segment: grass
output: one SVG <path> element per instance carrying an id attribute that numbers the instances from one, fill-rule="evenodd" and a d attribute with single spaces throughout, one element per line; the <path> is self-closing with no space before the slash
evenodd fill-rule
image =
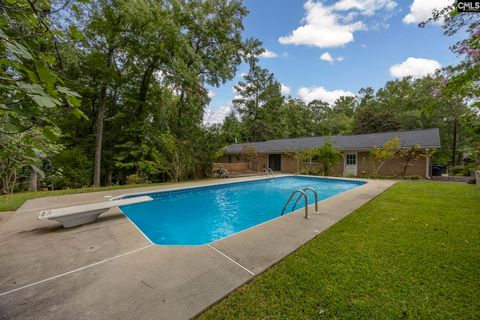
<path id="1" fill-rule="evenodd" d="M 172 184 L 172 182 L 166 182 L 159 184 L 143 184 L 121 185 L 117 185 L 105 187 L 90 187 L 75 189 L 70 189 L 49 191 L 29 192 L 23 192 L 0 196 L 0 212 L 7 211 L 13 211 L 18 209 L 22 204 L 28 200 L 38 198 L 52 196 L 75 194 L 92 192 L 107 191 L 120 189 L 124 189 L 144 187 L 149 187 L 159 185 L 163 185 Z"/>
<path id="2" fill-rule="evenodd" d="M 473 186 L 447 183 L 411 182 L 401 182 L 312 240 L 296 252 L 254 279 L 202 314 L 198 319 L 480 319 L 480 189 Z"/>

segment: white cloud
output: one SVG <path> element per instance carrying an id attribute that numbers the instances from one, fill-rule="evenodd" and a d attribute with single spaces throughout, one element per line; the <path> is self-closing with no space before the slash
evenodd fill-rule
<path id="1" fill-rule="evenodd" d="M 236 113 L 236 111 L 232 103 L 228 103 L 224 105 L 223 105 L 217 110 L 213 110 L 209 108 L 206 109 L 204 113 L 203 121 L 205 125 L 210 125 L 222 123 L 224 119 L 228 116 L 233 112 Z"/>
<path id="2" fill-rule="evenodd" d="M 374 15 L 376 11 L 383 10 L 393 10 L 397 5 L 396 1 L 390 0 L 340 0 L 333 5 L 333 9 L 340 11 L 345 11 L 354 9 L 359 11 L 362 15 L 370 16 Z"/>
<path id="3" fill-rule="evenodd" d="M 292 31 L 292 33 L 288 36 L 278 38 L 281 44 L 289 44 L 314 46 L 322 48 L 342 46 L 354 40 L 353 32 L 366 29 L 365 25 L 359 21 L 352 23 L 342 23 L 341 16 L 337 15 L 330 7 L 325 6 L 320 2 L 314 2 L 309 0 L 303 5 L 306 11 L 305 24 Z"/>
<path id="4" fill-rule="evenodd" d="M 287 95 L 291 94 L 291 88 L 286 85 L 282 83 L 281 86 L 281 91 L 282 95 Z"/>
<path id="5" fill-rule="evenodd" d="M 277 56 L 278 55 L 274 52 L 267 50 L 269 49 L 264 49 L 266 50 L 261 54 L 260 55 L 259 57 L 264 58 L 276 58 Z"/>
<path id="6" fill-rule="evenodd" d="M 298 95 L 304 102 L 308 103 L 316 99 L 333 104 L 335 100 L 342 96 L 355 96 L 351 91 L 338 90 L 328 91 L 322 86 L 319 87 L 314 87 L 306 88 L 308 87 L 303 87 L 298 90 Z"/>
<path id="7" fill-rule="evenodd" d="M 400 64 L 396 64 L 390 67 L 389 72 L 392 77 L 400 78 L 408 76 L 412 76 L 417 78 L 422 77 L 428 74 L 433 74 L 437 69 L 441 68 L 441 64 L 437 60 L 418 58 L 410 57 Z"/>
<path id="8" fill-rule="evenodd" d="M 332 63 L 334 62 L 334 60 L 330 53 L 328 52 L 324 52 L 326 53 L 323 53 L 320 57 L 321 60 L 326 61 Z"/>
<path id="9" fill-rule="evenodd" d="M 321 60 L 328 62 L 333 65 L 334 63 L 338 61 L 339 62 L 344 60 L 345 58 L 341 56 L 337 57 L 333 57 L 329 52 L 324 52 L 320 57 Z"/>
<path id="10" fill-rule="evenodd" d="M 363 43 L 364 44 L 361 44 L 362 49 L 363 48 L 367 48 L 367 45 Z"/>
<path id="11" fill-rule="evenodd" d="M 410 5 L 410 10 L 408 14 L 403 18 L 403 22 L 407 24 L 420 23 L 425 21 L 432 17 L 432 13 L 434 9 L 438 10 L 442 10 L 444 8 L 453 4 L 455 0 L 414 0 L 411 6 Z"/>
<path id="12" fill-rule="evenodd" d="M 209 99 L 213 99 L 214 96 L 215 98 L 215 93 L 213 91 L 209 90 L 208 93 L 208 97 Z"/>

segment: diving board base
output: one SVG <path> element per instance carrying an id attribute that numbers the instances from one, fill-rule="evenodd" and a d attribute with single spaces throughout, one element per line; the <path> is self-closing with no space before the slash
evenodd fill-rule
<path id="1" fill-rule="evenodd" d="M 49 210 L 41 211 L 38 219 L 45 219 L 57 221 L 65 228 L 70 228 L 95 221 L 99 215 L 107 211 L 111 208 L 145 202 L 154 200 L 148 196 L 139 196 L 141 197 L 136 197 L 117 200 L 106 201 L 98 203 L 89 204 L 69 207 Z"/>
<path id="2" fill-rule="evenodd" d="M 100 214 L 101 214 L 109 210 L 110 209 L 100 209 L 102 210 L 98 210 L 85 213 L 86 212 L 67 216 L 61 217 L 50 218 L 50 220 L 53 220 L 58 222 L 65 228 L 69 228 L 85 224 L 90 223 L 96 220 Z"/>

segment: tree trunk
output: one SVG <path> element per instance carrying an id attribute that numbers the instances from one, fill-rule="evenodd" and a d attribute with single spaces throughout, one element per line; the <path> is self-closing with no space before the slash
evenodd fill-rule
<path id="1" fill-rule="evenodd" d="M 37 186 L 38 188 L 38 175 L 37 171 L 33 170 L 32 171 L 29 176 L 29 186 L 28 190 L 30 191 L 34 191 L 34 192 L 38 191 Z"/>
<path id="2" fill-rule="evenodd" d="M 137 114 L 141 116 L 143 113 L 144 108 L 147 98 L 147 97 L 149 86 L 154 69 L 155 69 L 156 61 L 152 61 L 147 67 L 142 77 L 142 80 L 140 85 L 139 96 L 139 107 L 137 111 Z"/>
<path id="3" fill-rule="evenodd" d="M 17 172 L 15 167 L 13 170 L 13 181 L 11 187 L 10 193 L 13 194 L 14 192 L 17 179 Z"/>
<path id="4" fill-rule="evenodd" d="M 105 104 L 104 99 L 106 102 L 106 87 L 102 88 L 102 93 L 100 99 L 100 103 L 97 116 L 96 137 L 96 142 L 94 175 L 94 186 L 101 186 L 101 159 L 102 147 L 103 131 L 103 127 L 105 108 Z"/>
<path id="5" fill-rule="evenodd" d="M 100 96 L 99 101 L 99 106 L 97 114 L 96 129 L 96 146 L 95 151 L 94 174 L 94 186 L 99 187 L 101 184 L 101 166 L 102 148 L 103 132 L 104 118 L 106 106 L 107 98 L 107 84 L 106 82 L 102 84 Z M 113 47 L 108 52 L 106 62 L 106 68 L 107 70 L 111 67 L 113 52 Z"/>
<path id="6" fill-rule="evenodd" d="M 415 148 L 412 148 L 408 151 L 406 161 L 403 171 L 402 176 L 402 178 L 405 178 L 407 170 L 410 165 L 411 160 L 412 162 L 412 158 L 415 152 Z"/>
<path id="7" fill-rule="evenodd" d="M 108 171 L 106 184 L 107 186 L 111 186 L 112 184 L 113 170 L 110 168 Z"/>

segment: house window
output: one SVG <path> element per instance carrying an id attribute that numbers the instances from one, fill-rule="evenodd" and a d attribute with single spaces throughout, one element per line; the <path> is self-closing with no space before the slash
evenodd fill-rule
<path id="1" fill-rule="evenodd" d="M 232 163 L 232 156 L 231 155 L 227 155 L 227 163 Z"/>
<path id="2" fill-rule="evenodd" d="M 356 165 L 356 154 L 347 154 L 346 157 L 346 164 L 349 165 Z"/>

